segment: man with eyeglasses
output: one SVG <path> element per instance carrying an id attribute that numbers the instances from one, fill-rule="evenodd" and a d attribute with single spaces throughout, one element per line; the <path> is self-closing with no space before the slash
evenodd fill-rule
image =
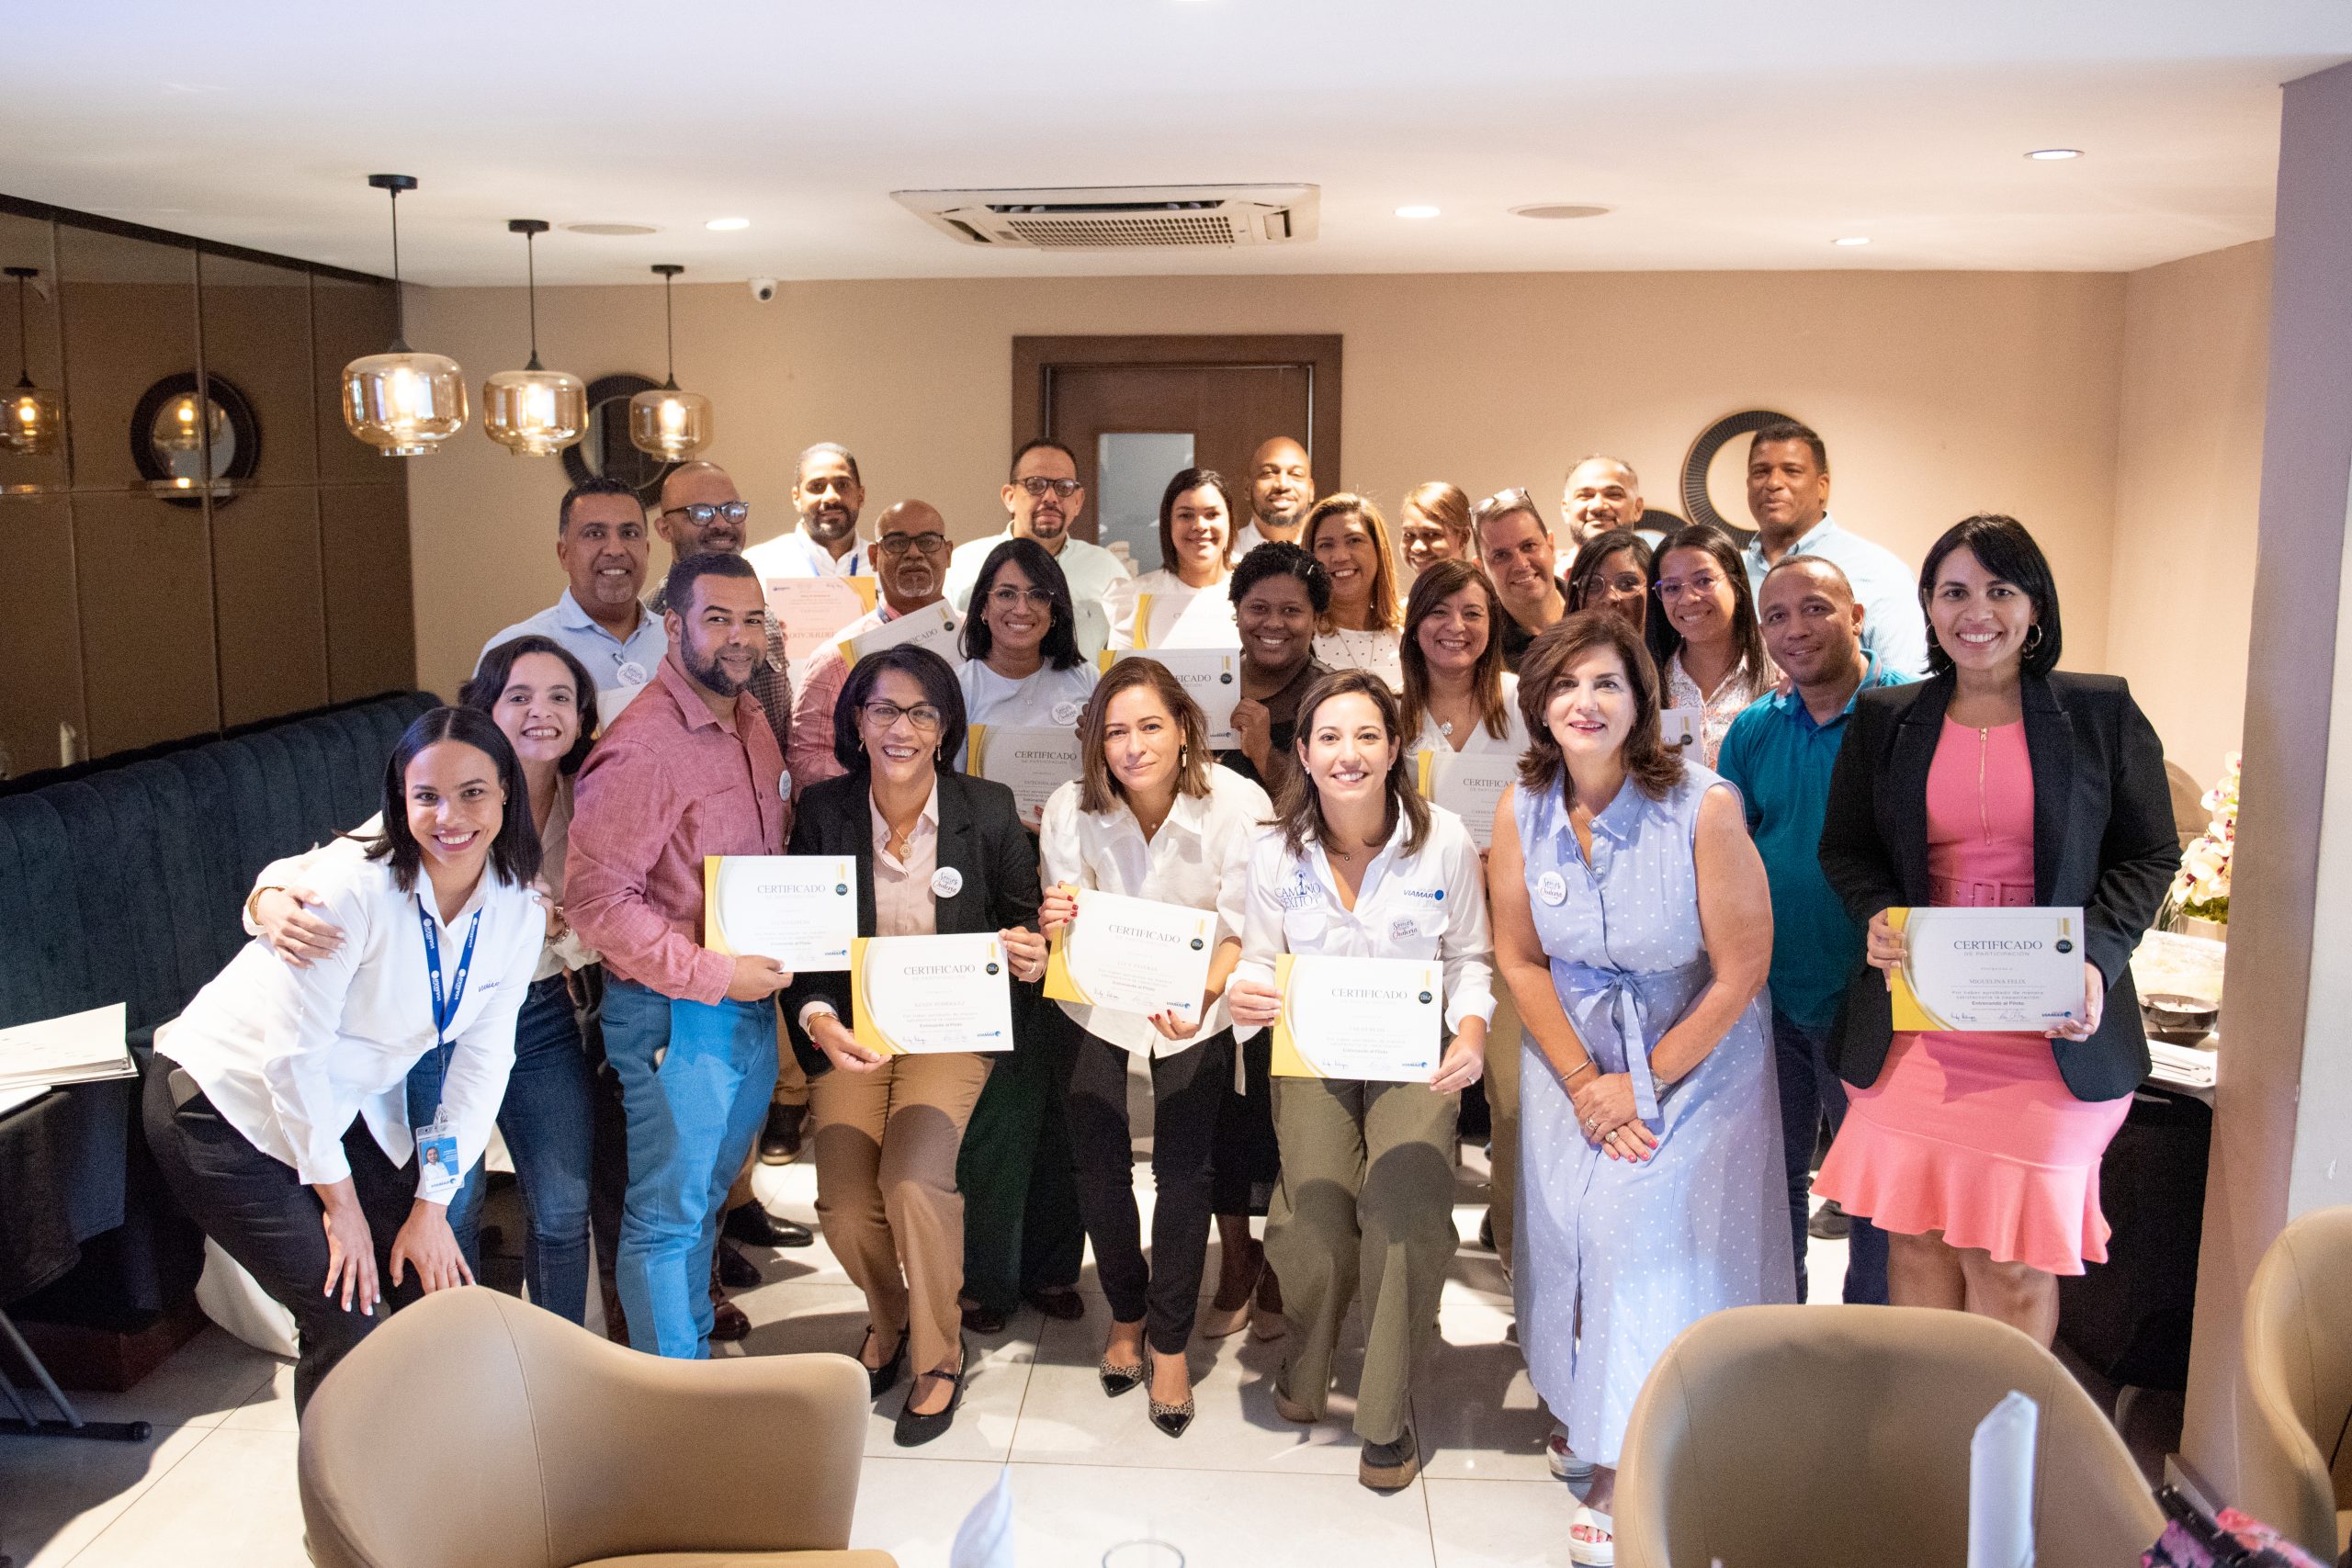
<path id="1" fill-rule="evenodd" d="M 706 855 L 783 853 L 792 812 L 782 755 L 747 683 L 765 655 L 768 613 L 758 574 L 732 552 L 688 554 L 672 568 L 664 586 L 669 649 L 645 689 L 597 742 L 578 777 L 568 849 L 566 912 L 582 939 L 602 953 L 607 976 L 601 1024 L 605 1055 L 618 1080 L 627 1122 L 628 1181 L 616 1275 L 633 1347 L 654 1354 L 692 1359 L 705 1356 L 717 1322 L 709 1284 L 724 1199 L 748 1158 L 776 1079 L 777 1013 L 774 998 L 792 976 L 767 957 L 723 955 L 700 944 Z"/>
<path id="2" fill-rule="evenodd" d="M 716 463 L 697 459 L 679 466 L 664 479 L 656 505 L 655 529 L 671 547 L 674 560 L 703 553 L 741 555 L 746 538 L 750 511 L 728 473 Z M 788 752 L 793 697 L 782 630 L 770 616 L 766 622 L 766 654 L 753 671 L 748 687 L 768 717 L 779 748 Z M 657 592 L 648 607 L 656 617 L 666 614 L 662 590 Z"/>
<path id="3" fill-rule="evenodd" d="M 1542 630 L 1561 619 L 1566 612 L 1567 586 L 1557 575 L 1557 552 L 1543 514 L 1525 488 L 1512 488 L 1486 498 L 1473 511 L 1473 527 L 1481 562 L 1494 584 L 1506 615 L 1500 631 L 1506 669 L 1516 674 L 1524 652 Z"/>
<path id="4" fill-rule="evenodd" d="M 795 794 L 844 772 L 832 754 L 833 713 L 849 671 L 840 646 L 865 632 L 941 601 L 952 552 L 942 514 L 927 502 L 910 499 L 892 505 L 879 516 L 873 555 L 881 601 L 873 612 L 852 622 L 808 660 L 795 706 L 787 761 Z"/>
<path id="5" fill-rule="evenodd" d="M 1306 516 L 1317 499 L 1310 457 L 1303 445 L 1292 438 L 1282 435 L 1263 442 L 1252 456 L 1249 476 L 1252 518 L 1235 536 L 1232 554 L 1237 561 L 1261 544 L 1271 542 L 1299 543 Z"/>
<path id="6" fill-rule="evenodd" d="M 1759 594 L 1770 567 L 1791 555 L 1816 556 L 1835 563 L 1850 581 L 1855 600 L 1863 607 L 1862 648 L 1886 669 L 1917 678 L 1928 672 L 1928 633 L 1915 571 L 1894 552 L 1839 526 L 1829 514 L 1830 478 L 1823 438 L 1810 427 L 1790 420 L 1758 429 L 1751 439 L 1747 473 L 1747 502 L 1758 534 L 1742 553 L 1753 592 Z"/>
<path id="7" fill-rule="evenodd" d="M 1070 534 L 1087 500 L 1072 452 L 1059 442 L 1039 437 L 1017 448 L 1001 499 L 1009 513 L 1008 526 L 1000 534 L 956 546 L 947 570 L 944 592 L 960 612 L 967 610 L 972 588 L 987 558 L 997 545 L 1011 537 L 1031 537 L 1055 558 L 1069 585 L 1077 613 L 1080 650 L 1091 660 L 1107 642 L 1108 618 L 1102 605 L 1114 585 L 1130 578 L 1131 570 L 1114 552 Z"/>
<path id="8" fill-rule="evenodd" d="M 828 442 L 811 445 L 798 456 L 791 498 L 798 520 L 796 528 L 742 550 L 763 578 L 870 575 L 873 570 L 870 555 L 857 538 L 857 525 L 865 495 L 855 457 L 842 446 Z"/>
<path id="9" fill-rule="evenodd" d="M 1569 471 L 1565 481 L 1561 512 L 1571 565 L 1587 539 L 1615 528 L 1638 532 L 1645 507 L 1637 475 L 1629 462 L 1603 454 L 1593 454 L 1579 460 Z"/>

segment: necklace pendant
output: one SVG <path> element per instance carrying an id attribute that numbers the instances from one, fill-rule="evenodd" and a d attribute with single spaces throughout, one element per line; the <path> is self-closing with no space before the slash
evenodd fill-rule
<path id="1" fill-rule="evenodd" d="M 1442 734 L 1449 738 L 1454 733 L 1455 726 L 1453 722 L 1449 720 L 1442 720 L 1440 726 Z"/>

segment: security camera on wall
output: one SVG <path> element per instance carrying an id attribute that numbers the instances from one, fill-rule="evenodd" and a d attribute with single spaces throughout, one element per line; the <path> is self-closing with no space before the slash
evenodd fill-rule
<path id="1" fill-rule="evenodd" d="M 771 302 L 775 298 L 778 288 L 778 281 L 771 277 L 755 277 L 749 280 L 748 286 L 753 300 L 763 303 Z"/>

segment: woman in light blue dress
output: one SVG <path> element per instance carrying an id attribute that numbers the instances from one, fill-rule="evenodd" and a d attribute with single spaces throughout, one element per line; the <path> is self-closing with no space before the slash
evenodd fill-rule
<path id="1" fill-rule="evenodd" d="M 1502 800 L 1489 869 L 1499 966 L 1521 1009 L 1525 1033 L 1515 1288 L 1521 1340 L 1535 1387 L 1558 1422 L 1550 1447 L 1556 1473 L 1592 1468 L 1593 1483 L 1570 1531 L 1569 1556 L 1577 1563 L 1611 1563 L 1614 1472 L 1634 1400 L 1668 1342 L 1699 1317 L 1726 1307 L 1795 1300 L 1765 986 L 1772 927 L 1766 879 L 1732 788 L 1659 743 L 1656 670 L 1623 620 L 1604 611 L 1568 616 L 1537 638 L 1522 660 L 1519 697 L 1532 739 L 1519 783 Z"/>

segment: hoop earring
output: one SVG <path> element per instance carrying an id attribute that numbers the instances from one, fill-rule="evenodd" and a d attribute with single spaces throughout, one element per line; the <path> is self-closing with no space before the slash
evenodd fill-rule
<path id="1" fill-rule="evenodd" d="M 2031 653 L 2040 647 L 2043 639 L 2043 629 L 2037 621 L 2030 628 L 2029 633 L 2022 645 L 2021 652 Z"/>

